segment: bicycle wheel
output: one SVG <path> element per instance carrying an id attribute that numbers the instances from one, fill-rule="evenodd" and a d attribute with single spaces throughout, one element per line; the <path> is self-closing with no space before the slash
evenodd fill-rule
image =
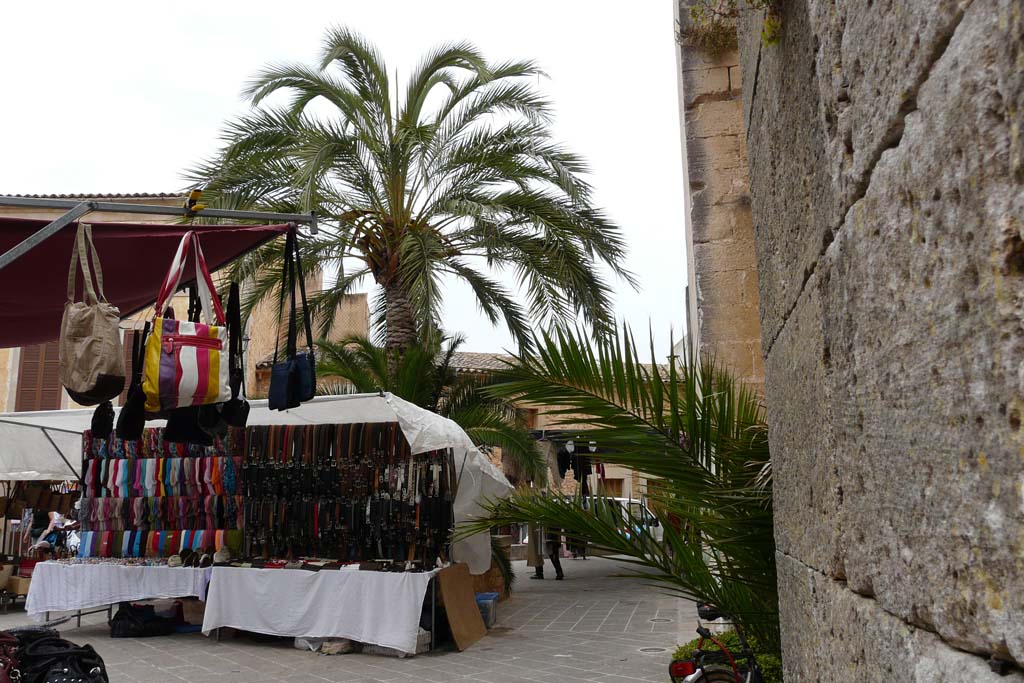
<path id="1" fill-rule="evenodd" d="M 736 679 L 734 671 L 729 667 L 713 666 L 705 667 L 703 675 L 698 679 L 698 683 L 736 683 Z M 745 679 L 741 676 L 741 681 Z"/>

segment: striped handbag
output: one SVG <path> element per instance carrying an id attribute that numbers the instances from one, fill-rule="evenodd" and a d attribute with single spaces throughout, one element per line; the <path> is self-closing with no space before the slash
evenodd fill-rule
<path id="1" fill-rule="evenodd" d="M 220 301 L 216 294 L 196 233 L 192 230 L 184 235 L 162 285 L 156 302 L 152 330 L 147 340 L 143 365 L 143 388 L 146 412 L 153 414 L 181 407 L 221 403 L 230 400 L 228 331 Z M 197 287 L 206 324 L 181 321 L 162 316 L 165 306 L 178 288 L 185 270 L 190 248 L 194 253 Z"/>

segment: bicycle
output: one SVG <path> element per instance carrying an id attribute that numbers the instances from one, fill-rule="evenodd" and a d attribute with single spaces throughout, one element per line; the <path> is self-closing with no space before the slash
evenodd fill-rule
<path id="1" fill-rule="evenodd" d="M 763 683 L 763 674 L 755 656 L 738 625 L 732 624 L 741 644 L 740 652 L 734 654 L 705 627 L 699 623 L 696 631 L 700 637 L 697 647 L 688 658 L 673 660 L 669 667 L 669 673 L 672 683 Z M 722 614 L 709 605 L 702 605 L 697 608 L 700 619 L 712 620 L 719 618 Z M 703 650 L 704 640 L 709 640 L 717 646 L 717 650 Z"/>

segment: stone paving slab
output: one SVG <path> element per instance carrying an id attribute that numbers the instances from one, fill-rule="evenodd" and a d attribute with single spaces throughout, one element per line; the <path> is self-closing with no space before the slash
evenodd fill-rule
<path id="1" fill-rule="evenodd" d="M 208 683 L 401 683 L 417 681 L 440 683 L 514 683 L 522 681 L 537 683 L 630 683 L 640 681 L 667 682 L 667 666 L 675 646 L 694 637 L 696 612 L 693 603 L 669 596 L 643 579 L 615 576 L 633 572 L 626 564 L 602 557 L 583 560 L 563 560 L 567 580 L 529 580 L 532 571 L 522 561 L 514 563 L 518 578 L 513 598 L 498 605 L 498 622 L 486 637 L 465 652 L 444 651 L 403 659 L 358 654 L 326 656 L 294 649 L 289 642 L 262 643 L 241 636 L 217 641 L 196 633 L 146 639 L 110 639 L 104 613 L 84 617 L 82 628 L 75 628 L 73 622 L 60 626 L 62 635 L 72 641 L 92 644 L 105 660 L 113 683 L 135 681 Z M 32 623 L 19 607 L 0 617 L 0 630 Z M 642 653 L 640 649 L 665 648 L 658 653 Z"/>

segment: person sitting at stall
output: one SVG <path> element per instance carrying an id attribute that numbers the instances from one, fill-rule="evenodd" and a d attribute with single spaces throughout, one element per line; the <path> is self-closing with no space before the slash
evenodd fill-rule
<path id="1" fill-rule="evenodd" d="M 31 541 L 28 552 L 39 552 L 45 555 L 50 554 L 53 550 L 57 540 L 58 531 L 57 526 L 60 516 L 56 511 L 47 512 L 41 509 L 33 510 L 31 523 L 25 531 L 23 538 L 24 545 Z"/>

